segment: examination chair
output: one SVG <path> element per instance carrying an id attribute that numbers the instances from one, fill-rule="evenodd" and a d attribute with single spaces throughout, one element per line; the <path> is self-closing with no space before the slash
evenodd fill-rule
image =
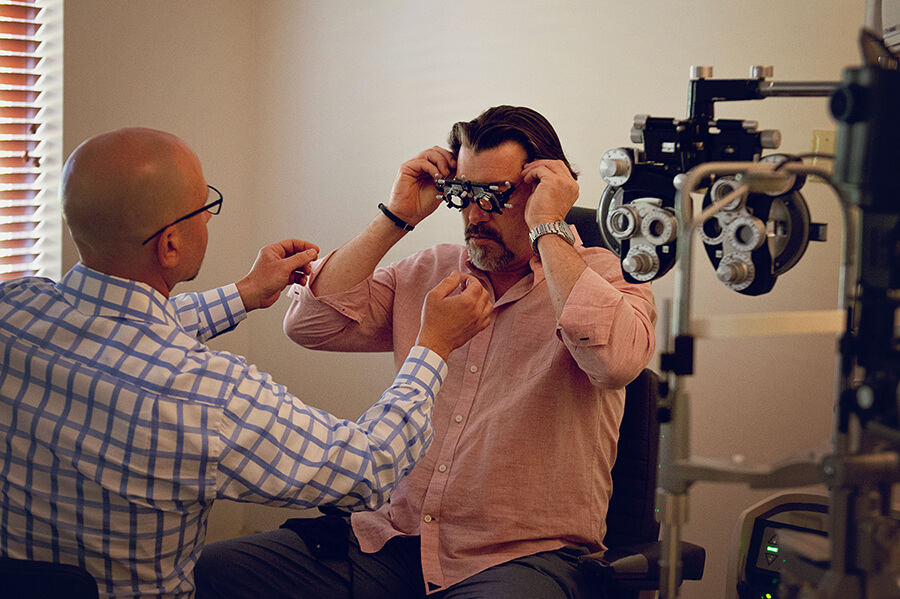
<path id="1" fill-rule="evenodd" d="M 604 541 L 608 551 L 582 556 L 580 564 L 582 571 L 606 589 L 610 599 L 634 599 L 659 589 L 660 558 L 659 525 L 655 516 L 655 509 L 660 427 L 657 415 L 658 377 L 651 369 L 645 369 L 626 388 L 625 408 L 620 429 L 617 458 L 612 470 L 613 490 L 607 514 L 607 532 Z M 596 210 L 574 207 L 565 220 L 575 225 L 584 246 L 605 246 L 596 223 Z M 705 548 L 682 541 L 682 580 L 701 580 L 705 563 Z"/>
<path id="2" fill-rule="evenodd" d="M 99 599 L 97 583 L 86 570 L 75 565 L 7 558 L 0 558 L 0 596 L 18 599 Z"/>

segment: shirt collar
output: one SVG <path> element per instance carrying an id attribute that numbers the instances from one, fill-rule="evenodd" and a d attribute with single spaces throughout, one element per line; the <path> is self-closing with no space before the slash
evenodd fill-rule
<path id="1" fill-rule="evenodd" d="M 519 299 L 528 293 L 545 279 L 541 262 L 539 256 L 533 256 L 529 261 L 529 266 L 532 272 L 530 275 L 526 275 L 513 286 L 510 290 L 503 298 L 503 303 L 507 303 Z M 490 282 L 486 272 L 479 269 L 472 264 L 467 256 L 464 261 L 464 272 L 474 276 L 484 282 Z M 464 256 L 468 253 L 464 245 L 463 250 Z"/>
<path id="2" fill-rule="evenodd" d="M 178 321 L 173 307 L 166 297 L 147 284 L 117 277 L 96 271 L 79 262 L 70 270 L 56 286 L 66 301 L 82 314 L 177 325 Z"/>

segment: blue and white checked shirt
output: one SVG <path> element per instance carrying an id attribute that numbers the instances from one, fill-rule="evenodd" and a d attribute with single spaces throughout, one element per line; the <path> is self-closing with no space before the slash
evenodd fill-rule
<path id="1" fill-rule="evenodd" d="M 375 508 L 386 500 L 398 479 L 412 468 L 431 442 L 431 406 L 448 369 L 439 356 L 423 347 L 414 348 L 391 388 L 354 424 L 306 405 L 241 357 L 207 348 L 202 342 L 234 327 L 246 315 L 235 285 L 167 299 L 147 285 L 98 273 L 78 264 L 57 285 L 47 279 L 27 278 L 0 285 L 0 469 L 2 489 L 0 555 L 72 563 L 86 567 L 98 581 L 102 597 L 180 597 L 193 595 L 192 572 L 205 538 L 208 513 L 214 498 L 302 507 L 333 504 L 353 509 Z"/>

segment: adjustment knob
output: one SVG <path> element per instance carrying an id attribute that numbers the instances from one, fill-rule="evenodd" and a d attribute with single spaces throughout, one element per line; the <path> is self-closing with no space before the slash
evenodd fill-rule
<path id="1" fill-rule="evenodd" d="M 782 138 L 780 130 L 768 129 L 760 131 L 760 145 L 765 149 L 778 149 L 780 146 Z"/>
<path id="2" fill-rule="evenodd" d="M 717 278 L 722 282 L 728 284 L 733 284 L 740 283 L 746 280 L 749 274 L 750 274 L 746 264 L 742 262 L 721 263 L 717 271 Z"/>
<path id="3" fill-rule="evenodd" d="M 704 79 L 708 79 L 713 77 L 713 66 L 699 66 L 695 65 L 691 66 L 690 73 L 690 79 L 693 80 Z"/>
<path id="4" fill-rule="evenodd" d="M 633 160 L 628 151 L 622 148 L 614 148 L 604 153 L 600 160 L 599 171 L 603 179 L 607 184 L 615 187 L 619 187 L 625 184 L 632 174 Z"/>
<path id="5" fill-rule="evenodd" d="M 770 65 L 755 65 L 750 67 L 750 79 L 762 79 L 771 78 L 774 74 L 774 67 Z"/>
<path id="6" fill-rule="evenodd" d="M 629 163 L 623 160 L 611 158 L 601 159 L 599 170 L 601 177 L 605 179 L 612 177 L 621 176 L 627 173 L 629 169 Z"/>
<path id="7" fill-rule="evenodd" d="M 623 271 L 633 275 L 645 274 L 653 271 L 654 265 L 654 261 L 651 255 L 639 253 L 638 254 L 628 255 L 622 262 Z"/>
<path id="8" fill-rule="evenodd" d="M 830 107 L 832 114 L 836 120 L 850 124 L 864 120 L 866 118 L 865 93 L 864 89 L 855 83 L 851 83 L 837 88 L 833 93 L 830 99 Z"/>

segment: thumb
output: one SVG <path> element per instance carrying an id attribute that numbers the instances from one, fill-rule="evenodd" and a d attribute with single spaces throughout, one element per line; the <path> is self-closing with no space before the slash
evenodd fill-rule
<path id="1" fill-rule="evenodd" d="M 286 258 L 293 271 L 301 268 L 310 262 L 316 259 L 318 255 L 318 248 L 310 248 Z"/>

